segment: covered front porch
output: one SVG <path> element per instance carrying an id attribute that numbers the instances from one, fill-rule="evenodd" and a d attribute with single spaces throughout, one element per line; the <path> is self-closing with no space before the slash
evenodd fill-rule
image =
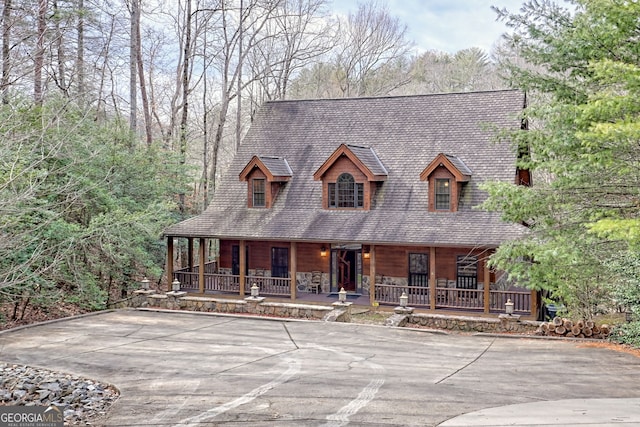
<path id="1" fill-rule="evenodd" d="M 514 313 L 536 319 L 539 306 L 537 292 L 512 287 L 502 282 L 487 266 L 486 257 L 475 255 L 468 249 L 404 247 L 376 245 L 336 244 L 309 242 L 220 241 L 217 259 L 208 261 L 206 254 L 207 239 L 187 239 L 187 265 L 174 270 L 174 241 L 169 237 L 168 276 L 182 291 L 203 295 L 225 295 L 250 296 L 253 284 L 257 285 L 261 296 L 319 303 L 335 302 L 339 290 L 345 287 L 352 302 L 372 306 L 397 306 L 403 293 L 407 295 L 409 306 L 432 311 L 451 311 L 469 314 L 504 312 L 506 301 L 511 300 L 514 304 Z M 351 268 L 340 268 L 345 265 Z"/>

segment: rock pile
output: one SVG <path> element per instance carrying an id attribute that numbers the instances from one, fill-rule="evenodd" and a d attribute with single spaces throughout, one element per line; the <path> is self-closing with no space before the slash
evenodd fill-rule
<path id="1" fill-rule="evenodd" d="M 88 420 L 94 419 L 105 414 L 108 409 L 118 397 L 119 393 L 114 387 L 73 375 L 58 373 L 47 370 L 12 364 L 0 363 L 0 405 L 41 406 L 48 406 L 53 404 L 64 408 L 65 425 L 86 424 Z"/>

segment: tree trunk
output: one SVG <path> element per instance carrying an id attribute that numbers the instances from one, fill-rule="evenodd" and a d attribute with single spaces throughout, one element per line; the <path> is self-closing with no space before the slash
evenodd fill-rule
<path id="1" fill-rule="evenodd" d="M 131 0 L 130 7 L 130 51 L 129 74 L 130 128 L 131 134 L 130 148 L 133 148 L 134 141 L 137 130 L 137 56 L 139 49 L 137 45 L 137 38 L 139 23 L 139 0 Z"/>
<path id="2" fill-rule="evenodd" d="M 55 33 L 55 41 L 57 53 L 57 74 L 56 83 L 58 87 L 62 92 L 65 97 L 69 96 L 66 78 L 66 58 L 64 48 L 64 37 L 60 25 L 61 20 L 60 17 L 61 13 L 58 7 L 58 0 L 53 0 L 52 6 L 53 8 L 53 13 L 56 18 L 54 19 Z"/>
<path id="3" fill-rule="evenodd" d="M 42 73 L 44 65 L 44 54 L 45 52 L 44 47 L 46 31 L 46 16 L 48 5 L 47 0 L 38 0 L 37 32 L 37 36 L 36 49 L 34 57 L 34 100 L 37 105 L 42 105 L 43 99 L 43 88 Z"/>
<path id="4" fill-rule="evenodd" d="M 242 82 L 243 50 L 243 1 L 240 0 L 240 17 L 239 24 L 238 47 L 238 60 L 237 83 L 237 100 L 236 123 L 236 152 L 238 151 L 241 140 L 241 120 L 242 116 L 241 103 L 242 98 L 241 94 Z"/>
<path id="5" fill-rule="evenodd" d="M 190 64 L 189 60 L 191 52 L 191 0 L 187 0 L 185 20 L 185 37 L 183 51 L 182 95 L 182 113 L 180 125 L 180 160 L 181 164 L 186 163 L 188 110 L 189 104 L 188 100 L 189 96 L 189 71 Z M 181 213 L 185 213 L 185 193 L 179 194 L 179 208 Z"/>
<path id="6" fill-rule="evenodd" d="M 78 94 L 82 104 L 84 104 L 85 93 L 85 81 L 84 58 L 84 0 L 78 0 L 77 44 L 77 56 L 76 60 L 77 88 Z"/>
<path id="7" fill-rule="evenodd" d="M 136 44 L 137 50 L 136 54 L 138 75 L 141 95 L 145 125 L 146 142 L 148 147 L 151 146 L 153 139 L 152 137 L 151 120 L 149 109 L 149 103 L 146 88 L 146 81 L 144 77 L 144 70 L 142 56 L 140 27 L 139 22 L 136 26 Z M 138 22 L 140 17 L 140 12 L 138 9 Z"/>
<path id="8" fill-rule="evenodd" d="M 8 91 L 10 71 L 10 51 L 9 47 L 11 38 L 11 11 L 12 5 L 11 0 L 4 0 L 2 18 L 2 76 L 0 84 L 0 88 L 2 93 L 2 103 L 6 105 L 9 103 L 8 95 Z"/>

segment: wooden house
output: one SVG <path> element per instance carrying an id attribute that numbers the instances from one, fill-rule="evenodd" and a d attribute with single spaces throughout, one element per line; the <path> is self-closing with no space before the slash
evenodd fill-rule
<path id="1" fill-rule="evenodd" d="M 514 301 L 516 313 L 531 315 L 536 312 L 536 293 L 512 287 L 487 266 L 487 258 L 503 241 L 521 236 L 526 230 L 522 225 L 504 222 L 498 214 L 477 208 L 488 196 L 479 186 L 488 180 L 529 184 L 529 172 L 516 169 L 516 151 L 509 141 L 497 141 L 496 129 L 523 129 L 521 117 L 526 97 L 521 91 L 497 91 L 409 96 L 281 101 L 267 102 L 260 110 L 224 177 L 219 181 L 211 204 L 202 214 L 167 228 L 169 278 L 177 279 L 184 290 L 206 294 L 225 293 L 248 294 L 251 284 L 259 284 L 261 295 L 301 299 L 313 295 L 333 295 L 343 288 L 350 294 L 368 297 L 367 302 L 397 305 L 399 296 L 405 291 L 412 306 L 430 309 L 469 310 L 487 313 L 503 311 L 507 297 Z M 174 268 L 175 239 L 187 239 L 189 251 L 188 265 Z M 210 238 L 219 241 L 218 259 L 206 259 L 205 249 Z"/>

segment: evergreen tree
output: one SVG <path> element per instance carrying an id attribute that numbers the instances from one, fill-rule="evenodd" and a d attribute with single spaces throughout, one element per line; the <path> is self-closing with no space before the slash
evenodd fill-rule
<path id="1" fill-rule="evenodd" d="M 628 279 L 633 270 L 622 268 L 613 261 L 623 259 L 637 262 L 640 239 L 640 105 L 640 48 L 637 18 L 640 14 L 640 3 L 621 0 L 576 0 L 560 5 L 552 1 L 534 0 L 526 3 L 518 14 L 497 9 L 499 15 L 513 30 L 507 40 L 527 62 L 526 66 L 512 65 L 509 69 L 511 84 L 527 91 L 530 104 L 525 114 L 530 130 L 511 136 L 523 156 L 520 167 L 531 169 L 534 179 L 533 187 L 487 184 L 491 197 L 486 207 L 503 211 L 505 219 L 525 223 L 532 229 L 528 239 L 503 245 L 493 259 L 494 265 L 505 269 L 515 278 L 528 282 L 531 287 L 545 290 L 552 299 L 562 301 L 573 314 L 588 318 L 617 303 L 614 297 L 638 282 Z"/>
<path id="2" fill-rule="evenodd" d="M 0 239 L 0 303 L 14 307 L 7 315 L 17 321 L 34 306 L 45 309 L 68 303 L 87 310 L 104 308 L 110 296 L 120 297 L 131 283 L 138 281 L 145 274 L 153 278 L 161 277 L 164 254 L 160 235 L 165 226 L 175 221 L 173 195 L 177 193 L 176 177 L 186 175 L 176 173 L 177 162 L 172 156 L 153 147 L 133 151 L 129 149 L 130 134 L 127 128 L 114 121 L 99 122 L 67 100 L 49 100 L 38 106 L 29 104 L 21 109 L 8 105 L 0 107 Z"/>

